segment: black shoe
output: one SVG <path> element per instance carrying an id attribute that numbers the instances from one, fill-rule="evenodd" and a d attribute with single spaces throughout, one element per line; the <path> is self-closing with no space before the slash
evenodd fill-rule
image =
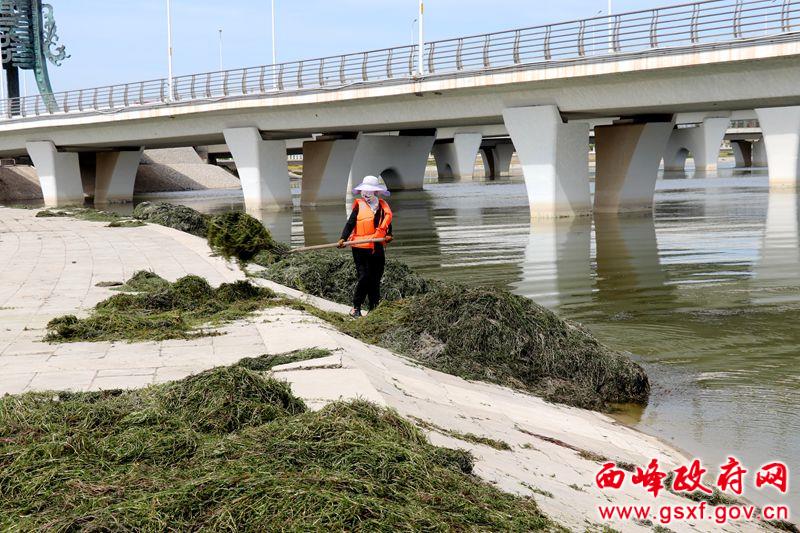
<path id="1" fill-rule="evenodd" d="M 349 316 L 353 318 L 358 318 L 363 316 L 360 309 L 358 308 L 354 308 L 349 312 Z"/>

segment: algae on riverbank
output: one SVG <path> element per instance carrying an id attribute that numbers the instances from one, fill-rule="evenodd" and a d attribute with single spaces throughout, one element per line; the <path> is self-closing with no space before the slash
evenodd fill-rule
<path id="1" fill-rule="evenodd" d="M 353 298 L 353 291 L 357 281 L 357 275 L 350 252 L 334 251 L 330 250 L 293 254 L 270 264 L 263 264 L 267 269 L 255 275 L 286 286 L 317 296 L 350 305 Z M 404 262 L 388 259 L 386 263 L 384 275 L 381 284 L 381 299 L 390 301 L 427 292 L 437 284 L 414 273 Z"/>
<path id="2" fill-rule="evenodd" d="M 470 475 L 472 460 L 467 452 L 433 447 L 416 427 L 394 411 L 361 401 L 332 404 L 316 412 L 309 412 L 285 384 L 236 365 L 208 371 L 179 381 L 140 390 L 79 393 L 34 393 L 0 398 L 0 528 L 25 531 L 114 530 L 337 530 L 367 531 L 432 530 L 549 531 L 562 530 L 541 514 L 534 501 L 502 492 Z"/>
<path id="3" fill-rule="evenodd" d="M 581 327 L 567 322 L 531 300 L 499 289 L 484 287 L 475 288 L 457 284 L 444 284 L 431 292 L 394 302 L 385 302 L 365 317 L 354 321 L 341 320 L 338 324 L 341 330 L 372 344 L 377 344 L 407 356 L 431 368 L 468 379 L 486 381 L 528 391 L 552 401 L 589 409 L 607 410 L 611 403 L 647 403 L 650 387 L 648 378 L 643 369 L 629 358 L 602 345 Z"/>
<path id="4" fill-rule="evenodd" d="M 271 290 L 257 287 L 245 281 L 221 284 L 217 289 L 211 287 L 205 279 L 190 275 L 171 283 L 152 273 L 138 272 L 120 289 L 138 292 L 117 294 L 99 303 L 88 318 L 80 319 L 73 315 L 66 315 L 52 319 L 47 325 L 48 333 L 44 340 L 52 342 L 62 342 L 116 340 L 139 341 L 197 337 L 212 334 L 201 327 L 210 324 L 216 325 L 244 317 L 256 310 L 266 306 L 275 295 Z"/>
<path id="5" fill-rule="evenodd" d="M 70 217 L 82 220 L 104 222 L 111 222 L 118 221 L 123 218 L 117 213 L 89 208 L 77 207 L 72 207 L 68 208 L 48 208 L 37 212 L 35 216 L 39 218 Z"/>
<path id="6" fill-rule="evenodd" d="M 137 204 L 132 214 L 136 219 L 157 224 L 175 229 L 201 237 L 205 237 L 208 229 L 208 217 L 191 208 L 185 206 L 163 202 L 152 203 L 150 202 L 144 202 Z"/>
<path id="7" fill-rule="evenodd" d="M 231 212 L 214 216 L 209 223 L 207 234 L 209 246 L 216 252 L 229 259 L 233 258 L 243 261 L 248 261 L 258 254 L 276 259 L 288 254 L 289 247 L 274 240 L 269 232 L 260 221 L 245 213 L 239 212 Z"/>

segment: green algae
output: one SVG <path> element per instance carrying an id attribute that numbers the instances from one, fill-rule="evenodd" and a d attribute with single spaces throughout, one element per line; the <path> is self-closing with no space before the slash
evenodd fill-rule
<path id="1" fill-rule="evenodd" d="M 504 493 L 471 475 L 472 459 L 467 452 L 434 447 L 414 425 L 391 410 L 362 401 L 332 403 L 318 412 L 309 412 L 286 384 L 237 365 L 210 370 L 182 380 L 139 390 L 78 393 L 30 393 L 0 398 L 0 530 L 35 531 L 309 531 L 564 531 L 541 514 L 534 500 Z"/>
<path id="2" fill-rule="evenodd" d="M 216 326 L 245 317 L 253 312 L 266 306 L 275 295 L 271 290 L 257 287 L 245 281 L 223 284 L 213 289 L 205 279 L 195 276 L 186 276 L 171 283 L 150 272 L 138 272 L 120 289 L 133 292 L 123 292 L 98 303 L 89 317 L 80 319 L 73 315 L 66 315 L 52 319 L 47 325 L 48 332 L 44 340 L 50 342 L 113 341 L 119 340 L 134 341 L 196 338 L 215 334 L 205 326 Z"/>

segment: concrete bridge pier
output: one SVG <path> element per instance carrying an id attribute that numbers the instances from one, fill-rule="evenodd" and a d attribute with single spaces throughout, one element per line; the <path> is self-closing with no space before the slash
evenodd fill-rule
<path id="1" fill-rule="evenodd" d="M 730 124 L 730 119 L 726 117 L 720 118 L 705 118 L 702 123 L 694 127 L 682 128 L 677 128 L 673 130 L 664 153 L 664 171 L 683 171 L 685 167 L 685 161 L 690 151 L 694 157 L 695 171 L 713 171 L 717 169 L 717 162 L 721 143 Z"/>
<path id="2" fill-rule="evenodd" d="M 119 150 L 104 152 L 97 152 L 96 157 L 94 188 L 94 204 L 99 205 L 114 203 L 132 202 L 136 175 L 143 151 L 143 147 L 133 150 Z"/>
<path id="3" fill-rule="evenodd" d="M 236 165 L 242 188 L 246 210 L 251 211 L 265 209 L 279 209 L 293 206 L 289 183 L 286 144 L 285 140 L 264 140 L 257 128 L 252 127 L 224 129 L 223 133 Z"/>
<path id="4" fill-rule="evenodd" d="M 482 141 L 482 135 L 478 133 L 456 133 L 451 143 L 449 140 L 435 142 L 432 152 L 435 159 L 439 178 L 452 178 L 458 180 L 473 179 L 476 158 Z"/>
<path id="5" fill-rule="evenodd" d="M 50 141 L 36 141 L 26 143 L 26 149 L 32 161 L 38 175 L 45 205 L 49 207 L 60 207 L 72 205 L 82 205 L 84 201 L 84 192 L 80 169 L 78 153 L 59 152 L 56 146 Z"/>
<path id="6" fill-rule="evenodd" d="M 762 108 L 755 110 L 763 133 L 763 140 L 766 149 L 769 171 L 769 182 L 771 187 L 789 187 L 796 188 L 800 182 L 800 106 L 792 106 L 790 107 Z"/>
<path id="7" fill-rule="evenodd" d="M 301 205 L 322 205 L 345 204 L 348 190 L 348 179 L 358 142 L 354 139 L 337 139 L 335 140 L 325 140 L 307 141 L 303 143 L 303 176 L 301 184 Z"/>
<path id="8" fill-rule="evenodd" d="M 767 153 L 766 148 L 766 144 L 763 138 L 759 141 L 757 141 L 752 143 L 751 159 L 751 165 L 754 167 L 767 167 L 768 165 Z"/>
<path id="9" fill-rule="evenodd" d="M 659 122 L 624 123 L 595 127 L 596 149 L 596 169 L 594 207 L 595 213 L 617 213 L 627 211 L 647 211 L 652 210 L 655 185 L 657 179 L 659 166 L 673 128 L 673 122 Z"/>
<path id="10" fill-rule="evenodd" d="M 402 132 L 398 135 L 381 135 L 359 134 L 350 174 L 348 189 L 357 184 L 368 174 L 382 177 L 390 191 L 407 190 L 422 190 L 427 162 L 435 141 L 435 130 L 418 134 Z"/>
<path id="11" fill-rule="evenodd" d="M 589 127 L 586 123 L 564 124 L 557 106 L 537 106 L 531 107 L 506 108 L 503 112 L 504 122 L 512 139 L 522 166 L 526 184 L 532 218 L 551 218 L 587 215 L 591 213 L 590 195 L 588 173 L 588 149 Z"/>
<path id="12" fill-rule="evenodd" d="M 745 140 L 733 140 L 731 144 L 734 156 L 736 168 L 752 167 L 753 144 L 752 142 Z"/>
<path id="13" fill-rule="evenodd" d="M 482 155 L 485 177 L 492 179 L 510 174 L 510 166 L 512 157 L 515 150 L 513 144 L 509 142 L 503 142 L 495 144 L 483 146 L 480 151 Z"/>

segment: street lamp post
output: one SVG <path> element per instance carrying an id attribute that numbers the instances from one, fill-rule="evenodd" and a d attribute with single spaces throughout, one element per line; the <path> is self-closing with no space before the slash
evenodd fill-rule
<path id="1" fill-rule="evenodd" d="M 277 51 L 276 50 L 276 34 L 275 27 L 276 23 L 275 12 L 275 0 L 271 0 L 271 26 L 272 48 L 272 68 L 273 88 L 277 90 L 278 86 L 276 75 Z"/>
<path id="2" fill-rule="evenodd" d="M 167 97 L 167 102 L 172 102 L 174 95 L 173 63 L 172 31 L 171 14 L 171 0 L 166 0 L 167 16 L 167 30 L 168 52 L 168 87 L 169 93 Z"/>
<path id="3" fill-rule="evenodd" d="M 219 70 L 222 71 L 224 67 L 223 66 L 223 31 L 222 29 L 218 29 L 219 39 Z"/>
<path id="4" fill-rule="evenodd" d="M 424 0 L 419 0 L 418 27 L 418 72 L 421 77 L 425 74 L 424 59 Z"/>

